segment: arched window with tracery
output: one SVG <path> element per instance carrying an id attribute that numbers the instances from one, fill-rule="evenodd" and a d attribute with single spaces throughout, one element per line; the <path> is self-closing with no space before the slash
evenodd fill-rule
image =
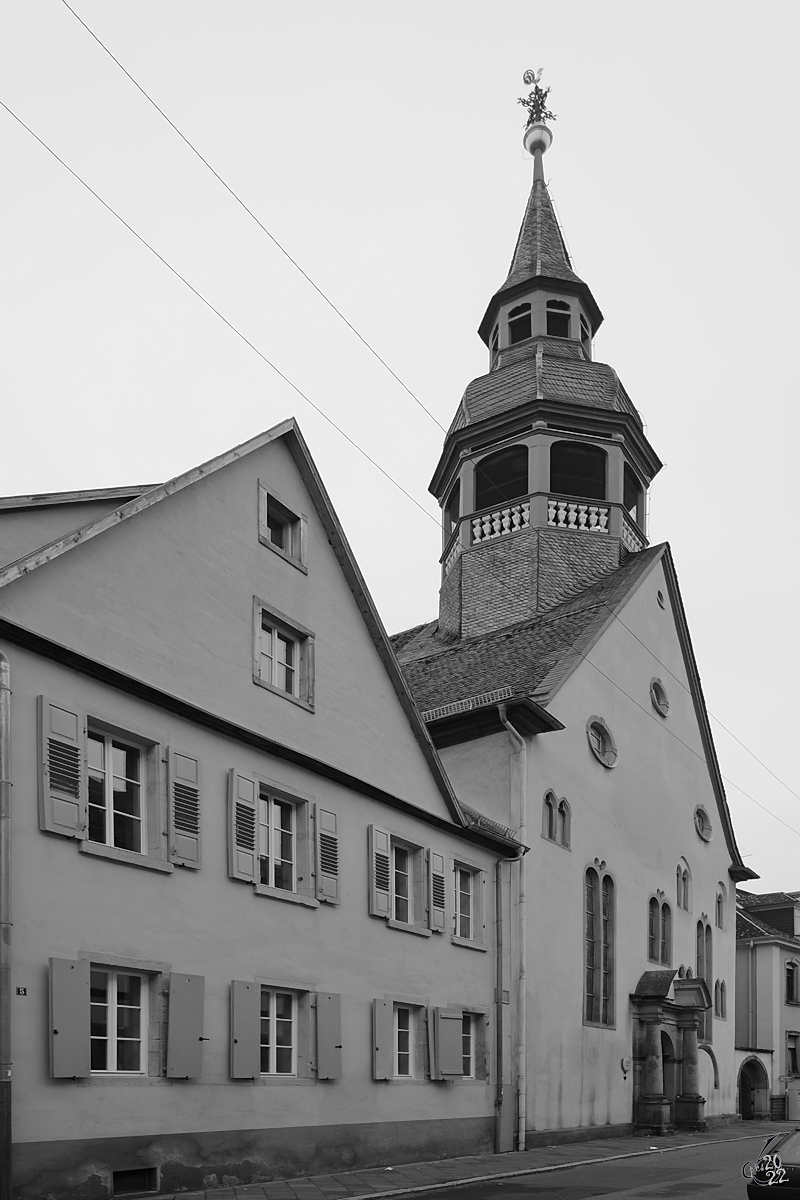
<path id="1" fill-rule="evenodd" d="M 723 929 L 725 917 L 725 889 L 723 884 L 718 883 L 715 901 L 715 924 L 717 928 Z"/>
<path id="2" fill-rule="evenodd" d="M 676 902 L 678 907 L 683 909 L 688 912 L 691 907 L 691 875 L 686 858 L 681 858 L 676 868 Z"/>
<path id="3" fill-rule="evenodd" d="M 614 1025 L 614 959 L 615 911 L 614 882 L 609 874 L 604 873 L 601 865 L 599 869 L 593 866 L 586 870 L 584 880 L 585 928 L 585 957 L 584 1018 L 585 1024 Z"/>

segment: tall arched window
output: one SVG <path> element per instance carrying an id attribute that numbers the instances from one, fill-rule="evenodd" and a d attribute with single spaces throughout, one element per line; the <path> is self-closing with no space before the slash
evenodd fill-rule
<path id="1" fill-rule="evenodd" d="M 586 869 L 584 881 L 585 913 L 585 961 L 584 1022 L 593 1024 L 614 1025 L 614 946 L 615 924 L 614 885 L 611 875 L 603 874 L 594 867 Z"/>
<path id="2" fill-rule="evenodd" d="M 713 970 L 712 941 L 711 928 L 705 920 L 698 920 L 696 928 L 696 973 L 698 978 L 704 978 L 710 990 Z M 701 1019 L 699 1033 L 701 1037 L 708 1041 L 712 1040 L 713 1023 L 710 1012 L 706 1011 Z"/>
<path id="3" fill-rule="evenodd" d="M 570 848 L 571 838 L 571 815 L 569 806 L 566 800 L 562 798 L 558 804 L 557 817 L 558 815 L 558 839 L 561 845 L 566 848 Z"/>
<path id="4" fill-rule="evenodd" d="M 676 869 L 676 901 L 679 908 L 689 911 L 691 906 L 691 877 L 688 864 L 683 857 L 679 862 Z"/>
<path id="5" fill-rule="evenodd" d="M 570 338 L 570 306 L 567 302 L 556 300 L 549 300 L 546 305 L 547 321 L 547 332 L 548 336 L 564 338 Z"/>
<path id="6" fill-rule="evenodd" d="M 555 493 L 581 498 L 604 501 L 606 497 L 606 452 L 601 448 L 583 443 L 568 441 L 557 441 L 550 446 L 550 490 Z"/>
<path id="7" fill-rule="evenodd" d="M 510 310 L 508 320 L 509 341 L 512 345 L 531 337 L 532 330 L 531 321 L 531 303 L 523 303 Z"/>
<path id="8" fill-rule="evenodd" d="M 542 832 L 544 837 L 552 841 L 556 840 L 556 823 L 555 800 L 553 792 L 547 792 L 544 798 L 543 807 L 543 825 Z"/>
<path id="9" fill-rule="evenodd" d="M 720 981 L 716 980 L 714 987 L 714 1014 L 717 1018 L 721 1016 L 721 992 Z"/>
<path id="10" fill-rule="evenodd" d="M 682 871 L 680 865 L 676 869 L 676 901 L 678 908 L 683 907 Z"/>
<path id="11" fill-rule="evenodd" d="M 475 470 L 475 509 L 479 510 L 503 504 L 528 494 L 528 447 L 516 445 L 495 452 L 478 461 Z"/>
<path id="12" fill-rule="evenodd" d="M 659 955 L 660 961 L 662 965 L 669 965 L 671 961 L 672 929 L 671 928 L 671 911 L 669 905 L 664 901 L 661 906 L 660 917 L 660 932 Z"/>
<path id="13" fill-rule="evenodd" d="M 652 897 L 649 902 L 648 909 L 648 958 L 652 961 L 658 961 L 658 941 L 659 907 L 656 897 Z"/>
<path id="14" fill-rule="evenodd" d="M 726 982 L 723 979 L 720 984 L 720 1017 L 724 1020 L 727 1016 Z"/>
<path id="15" fill-rule="evenodd" d="M 725 905 L 725 896 L 724 885 L 718 883 L 715 902 L 715 924 L 719 929 L 724 929 Z"/>

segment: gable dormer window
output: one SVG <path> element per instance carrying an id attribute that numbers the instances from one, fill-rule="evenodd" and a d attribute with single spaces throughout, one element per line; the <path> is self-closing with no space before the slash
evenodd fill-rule
<path id="1" fill-rule="evenodd" d="M 523 303 L 510 310 L 508 319 L 509 341 L 512 345 L 530 338 L 532 334 L 531 311 L 531 303 Z"/>
<path id="2" fill-rule="evenodd" d="M 547 336 L 566 338 L 570 338 L 570 307 L 567 302 L 556 300 L 549 300 L 546 305 L 547 313 Z"/>

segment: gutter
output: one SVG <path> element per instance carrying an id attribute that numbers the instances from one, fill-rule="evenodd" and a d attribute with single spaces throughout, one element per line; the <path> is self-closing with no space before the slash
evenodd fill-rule
<path id="1" fill-rule="evenodd" d="M 11 1086 L 11 992 L 10 973 L 11 893 L 10 880 L 11 858 L 11 795 L 10 762 L 11 708 L 10 665 L 6 656 L 0 651 L 0 1200 L 11 1200 Z"/>
<path id="2" fill-rule="evenodd" d="M 526 860 L 520 858 L 517 900 L 518 912 L 519 962 L 515 992 L 515 1004 L 519 1033 L 517 1051 L 517 1149 L 525 1151 L 526 1145 L 527 1070 L 526 1060 L 527 958 L 526 913 Z M 525 740 L 508 720 L 506 705 L 501 703 L 498 707 L 499 717 L 509 736 L 519 767 L 519 813 L 518 838 L 524 846 L 527 836 L 527 757 Z"/>

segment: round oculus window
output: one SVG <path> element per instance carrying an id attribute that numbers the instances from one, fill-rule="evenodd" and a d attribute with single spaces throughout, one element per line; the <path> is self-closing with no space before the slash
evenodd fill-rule
<path id="1" fill-rule="evenodd" d="M 662 717 L 666 717 L 670 708 L 670 702 L 665 688 L 661 680 L 657 678 L 653 678 L 650 683 L 650 695 L 653 706 Z"/>
<path id="2" fill-rule="evenodd" d="M 615 741 L 608 726 L 604 720 L 597 716 L 591 716 L 586 724 L 587 737 L 591 751 L 597 760 L 606 768 L 613 768 L 618 762 L 618 753 Z"/>
<path id="3" fill-rule="evenodd" d="M 703 806 L 698 805 L 695 809 L 694 814 L 694 821 L 696 830 L 699 836 L 706 842 L 710 841 L 712 836 L 712 827 L 710 819 L 707 812 Z"/>

